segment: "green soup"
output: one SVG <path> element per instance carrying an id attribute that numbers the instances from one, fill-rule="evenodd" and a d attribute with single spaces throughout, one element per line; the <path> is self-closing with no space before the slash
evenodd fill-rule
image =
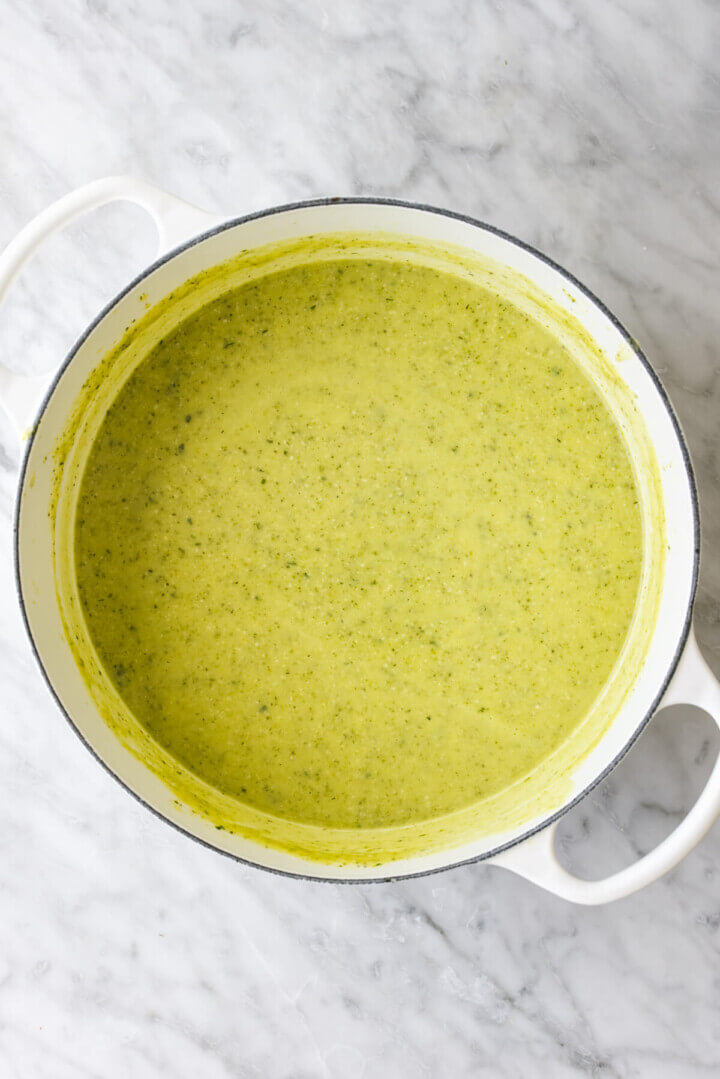
<path id="1" fill-rule="evenodd" d="M 628 633 L 638 591 L 641 565 L 641 520 L 633 472 L 620 432 L 590 381 L 557 340 L 511 303 L 459 276 L 402 261 L 348 259 L 303 265 L 265 276 L 214 300 L 166 336 L 129 377 L 104 420 L 86 465 L 75 524 L 75 568 L 82 607 L 98 655 L 129 710 L 173 757 L 215 788 L 257 809 L 285 819 L 341 828 L 369 828 L 428 820 L 485 799 L 532 771 L 581 723 L 606 683 Z"/>

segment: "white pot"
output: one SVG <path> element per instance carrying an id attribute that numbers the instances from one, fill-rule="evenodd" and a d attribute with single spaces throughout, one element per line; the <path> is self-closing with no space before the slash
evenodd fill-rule
<path id="1" fill-rule="evenodd" d="M 70 352 L 48 390 L 48 378 L 27 379 L 0 368 L 0 400 L 21 432 L 34 424 L 23 462 L 15 522 L 17 587 L 28 631 L 42 671 L 68 721 L 101 763 L 132 793 L 171 824 L 219 851 L 267 869 L 316 879 L 379 880 L 417 875 L 480 859 L 509 868 L 556 894 L 581 903 L 601 903 L 632 893 L 670 869 L 698 842 L 720 812 L 720 761 L 716 765 L 702 794 L 685 819 L 663 843 L 632 866 L 604 880 L 586 883 L 565 872 L 554 855 L 553 838 L 557 818 L 601 780 L 625 753 L 658 707 L 681 702 L 696 704 L 720 719 L 720 687 L 699 654 L 690 625 L 697 578 L 699 531 L 696 489 L 685 441 L 660 382 L 636 344 L 603 305 L 567 273 L 532 248 L 484 224 L 445 211 L 387 200 L 324 200 L 277 208 L 224 222 L 140 181 L 111 177 L 88 185 L 49 207 L 22 231 L 0 257 L 0 299 L 41 240 L 80 214 L 115 200 L 128 199 L 144 207 L 157 222 L 162 255 L 101 313 Z M 195 274 L 247 249 L 311 234 L 378 231 L 461 247 L 501 264 L 533 282 L 555 304 L 578 320 L 633 394 L 658 459 L 667 531 L 667 553 L 657 618 L 645 658 L 618 714 L 589 754 L 576 767 L 563 805 L 524 821 L 521 826 L 449 849 L 372 867 L 322 865 L 216 829 L 200 816 L 184 813 L 170 790 L 118 740 L 103 720 L 76 665 L 66 638 L 55 592 L 50 515 L 53 451 L 84 381 L 130 323 L 145 313 L 148 300 L 157 301 Z"/>

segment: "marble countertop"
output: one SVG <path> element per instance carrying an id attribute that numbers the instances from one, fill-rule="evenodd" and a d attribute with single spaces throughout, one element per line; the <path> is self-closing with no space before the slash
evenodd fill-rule
<path id="1" fill-rule="evenodd" d="M 87 180 L 117 171 L 137 174 L 211 210 L 228 214 L 325 194 L 380 194 L 430 202 L 479 216 L 537 245 L 594 288 L 639 339 L 664 379 L 687 431 L 701 487 L 704 551 L 695 628 L 709 663 L 720 673 L 720 313 L 717 297 L 720 223 L 720 8 L 710 0 L 526 0 L 522 3 L 281 0 L 145 0 L 0 0 L 0 246 L 48 202 Z M 0 1074 L 5 1079 L 157 1079 L 443 1077 L 680 1079 L 720 1075 L 720 826 L 673 873 L 641 894 L 603 909 L 575 909 L 500 869 L 477 865 L 406 883 L 348 887 L 283 880 L 234 864 L 184 839 L 140 807 L 97 766 L 60 716 L 33 663 L 11 584 L 10 522 L 18 455 L 9 430 L 0 420 Z M 576 871 L 599 875 L 645 852 L 679 820 L 708 773 L 719 740 L 707 716 L 687 711 L 659 716 L 613 776 L 562 822 L 562 856 Z M 14 290 L 0 316 L 0 356 L 19 371 L 50 368 L 104 300 L 147 261 L 154 247 L 151 227 L 140 211 L 125 206 L 102 210 L 47 246 Z"/>

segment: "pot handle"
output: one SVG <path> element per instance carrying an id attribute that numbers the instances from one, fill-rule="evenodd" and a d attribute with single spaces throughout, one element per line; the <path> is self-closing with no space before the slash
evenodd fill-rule
<path id="1" fill-rule="evenodd" d="M 554 841 L 557 822 L 537 833 L 529 839 L 490 858 L 489 862 L 506 868 L 563 899 L 583 905 L 598 905 L 626 897 L 658 879 L 678 864 L 697 844 L 710 828 L 720 813 L 720 754 L 710 776 L 693 807 L 674 831 L 653 850 L 632 865 L 602 880 L 588 881 L 577 878 L 561 866 L 555 854 Z M 709 713 L 720 727 L 720 684 L 704 660 L 691 630 L 684 651 L 671 682 L 658 707 L 662 708 L 680 703 L 696 705 Z"/>
<path id="2" fill-rule="evenodd" d="M 199 209 L 147 182 L 129 176 L 115 176 L 96 180 L 64 196 L 41 212 L 22 229 L 0 255 L 0 304 L 23 267 L 46 238 L 85 213 L 115 201 L 130 201 L 144 208 L 154 220 L 158 235 L 158 256 L 192 236 L 213 227 L 221 220 L 218 216 Z M 38 376 L 22 376 L 0 365 L 0 404 L 8 414 L 21 437 L 32 422 L 52 380 L 54 372 Z"/>

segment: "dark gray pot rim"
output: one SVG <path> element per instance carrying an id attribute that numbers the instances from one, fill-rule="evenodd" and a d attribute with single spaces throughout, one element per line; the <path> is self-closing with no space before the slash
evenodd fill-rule
<path id="1" fill-rule="evenodd" d="M 369 197 L 330 197 L 290 203 L 230 219 L 193 237 L 155 260 L 112 299 L 92 321 L 67 354 L 44 398 L 25 448 L 21 465 L 13 522 L 14 575 L 20 608 L 33 653 L 48 688 L 69 725 L 94 758 L 122 787 L 155 816 L 204 847 L 242 864 L 284 877 L 326 883 L 360 884 L 385 883 L 425 876 L 484 861 L 522 842 L 553 824 L 574 807 L 608 776 L 633 745 L 648 723 L 669 686 L 685 647 L 690 631 L 698 579 L 700 548 L 700 524 L 698 490 L 687 443 L 678 419 L 662 382 L 638 344 L 612 312 L 576 277 L 535 247 L 494 226 L 467 215 L 425 204 L 391 198 Z M 37 431 L 49 402 L 62 376 L 88 337 L 111 310 L 132 290 L 158 268 L 182 252 L 217 234 L 253 220 L 302 209 L 336 204 L 344 205 L 365 204 L 396 206 L 458 220 L 495 235 L 530 253 L 563 276 L 588 298 L 608 318 L 643 365 L 654 383 L 673 425 L 681 450 L 691 493 L 693 516 L 694 547 L 691 591 L 677 648 L 665 677 L 649 709 L 619 753 L 583 790 L 544 821 L 516 838 L 486 852 L 430 869 L 379 877 L 340 878 L 276 869 L 224 850 L 197 836 L 153 807 L 112 770 L 78 729 L 63 703 L 44 665 L 32 633 L 22 588 L 19 560 L 20 528 L 20 511 L 29 458 Z"/>

